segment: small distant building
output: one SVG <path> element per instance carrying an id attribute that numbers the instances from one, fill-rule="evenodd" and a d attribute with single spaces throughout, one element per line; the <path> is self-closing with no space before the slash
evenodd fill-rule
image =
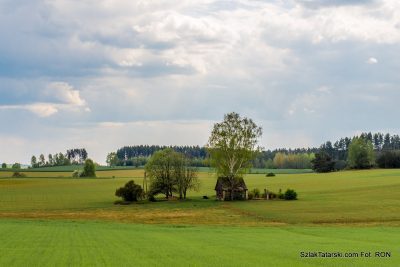
<path id="1" fill-rule="evenodd" d="M 231 184 L 228 177 L 218 177 L 217 182 L 215 187 L 216 195 L 217 200 L 221 200 L 222 201 L 227 200 L 231 200 Z M 242 177 L 238 178 L 234 186 L 233 195 L 234 193 L 233 200 L 246 200 L 248 195 L 247 194 L 248 189 Z"/>

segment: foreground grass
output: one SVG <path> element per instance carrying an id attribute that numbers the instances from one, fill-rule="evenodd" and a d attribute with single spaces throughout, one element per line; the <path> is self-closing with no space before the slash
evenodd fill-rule
<path id="1" fill-rule="evenodd" d="M 19 220 L 0 220 L 1 251 L 0 266 L 168 266 L 322 266 L 400 266 L 399 246 L 400 234 L 398 228 L 384 227 L 347 228 L 339 227 L 270 227 L 266 228 L 214 227 L 186 227 L 157 226 L 99 222 L 43 221 Z M 371 258 L 300 258 L 300 251 L 344 252 L 372 252 Z M 378 258 L 373 256 L 376 251 L 391 251 L 391 258 Z"/>

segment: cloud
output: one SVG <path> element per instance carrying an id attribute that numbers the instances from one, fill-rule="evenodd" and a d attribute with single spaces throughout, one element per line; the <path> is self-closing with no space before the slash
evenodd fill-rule
<path id="1" fill-rule="evenodd" d="M 12 109 L 21 110 L 27 110 L 35 114 L 40 117 L 47 117 L 51 116 L 55 114 L 59 111 L 56 105 L 47 103 L 34 103 L 36 104 L 24 105 L 4 105 L 0 106 L 0 110 L 14 110 Z"/>
<path id="2" fill-rule="evenodd" d="M 376 58 L 372 57 L 370 57 L 367 61 L 368 64 L 377 64 L 378 62 L 378 60 Z"/>
<path id="3" fill-rule="evenodd" d="M 378 3 L 378 1 L 376 0 L 298 0 L 295 2 L 297 2 L 309 8 L 313 8 L 334 7 L 343 6 L 358 5 L 369 5 Z"/>
<path id="4" fill-rule="evenodd" d="M 71 85 L 65 82 L 51 82 L 47 87 L 48 92 L 50 95 L 52 94 L 59 100 L 64 103 L 75 106 L 85 106 L 86 104 L 85 100 L 82 99 L 79 91 L 74 89 Z"/>
<path id="5" fill-rule="evenodd" d="M 22 108 L 25 108 L 30 111 L 41 117 L 48 117 L 53 115 L 57 113 L 58 111 L 57 107 L 53 106 L 55 105 L 44 103 L 38 103 L 34 104 L 25 106 L 22 106 Z"/>
<path id="6" fill-rule="evenodd" d="M 5 110 L 26 110 L 38 116 L 43 118 L 52 116 L 62 111 L 79 111 L 83 110 L 90 113 L 90 109 L 87 105 L 86 101 L 80 97 L 80 92 L 67 83 L 63 82 L 51 82 L 43 89 L 39 89 L 37 95 L 37 102 L 30 103 L 8 104 L 4 105 L 0 105 L 0 109 Z M 23 91 L 23 93 L 18 95 L 21 97 L 29 97 L 29 94 L 25 95 Z"/>
<path id="7" fill-rule="evenodd" d="M 397 56 L 400 52 L 400 2 L 396 0 L 370 1 L 343 0 L 325 1 L 218 1 L 210 0 L 188 1 L 156 1 L 100 0 L 94 5 L 92 0 L 72 1 L 7 1 L 0 2 L 0 33 L 3 37 L 0 46 L 0 119 L 8 121 L 11 116 L 20 123 L 12 122 L 0 134 L 22 136 L 30 144 L 40 143 L 51 147 L 51 142 L 73 145 L 90 146 L 97 158 L 104 158 L 97 146 L 103 146 L 97 141 L 107 138 L 107 150 L 129 143 L 133 135 L 136 142 L 150 144 L 159 142 L 203 144 L 208 131 L 207 124 L 183 125 L 182 121 L 213 121 L 222 119 L 224 113 L 234 111 L 262 122 L 265 128 L 265 147 L 288 145 L 318 144 L 331 135 L 340 136 L 359 129 L 380 128 L 393 128 L 391 122 L 396 119 L 395 102 L 400 96 L 397 86 L 400 82 L 397 71 L 400 67 Z M 379 62 L 385 62 L 375 69 L 368 66 Z M 184 128 L 187 135 L 183 138 L 178 129 Z M 177 127 L 172 134 L 167 133 L 171 127 Z M 50 131 L 58 140 L 50 139 Z M 43 134 L 43 129 L 49 130 L 49 134 Z M 148 130 L 142 132 L 141 125 Z M 19 128 L 22 123 L 26 129 Z M 23 136 L 27 132 L 32 136 Z"/>

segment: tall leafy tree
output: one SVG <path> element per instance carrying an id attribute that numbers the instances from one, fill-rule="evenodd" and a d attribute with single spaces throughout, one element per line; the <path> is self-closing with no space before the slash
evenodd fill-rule
<path id="1" fill-rule="evenodd" d="M 118 160 L 117 153 L 113 152 L 112 152 L 108 154 L 106 159 L 106 163 L 111 167 L 112 166 L 116 166 L 118 162 Z"/>
<path id="2" fill-rule="evenodd" d="M 359 137 L 354 137 L 349 147 L 348 162 L 350 167 L 356 169 L 364 169 L 371 168 L 374 164 L 374 154 L 372 142 L 363 138 Z"/>
<path id="3" fill-rule="evenodd" d="M 21 169 L 21 164 L 19 163 L 15 163 L 12 165 L 12 169 Z"/>
<path id="4" fill-rule="evenodd" d="M 145 168 L 147 174 L 150 179 L 151 184 L 150 189 L 150 194 L 155 195 L 159 193 L 163 193 L 168 198 L 172 197 L 174 191 L 176 191 L 176 183 L 174 173 L 174 166 L 176 163 L 178 157 L 178 153 L 169 148 L 163 150 L 155 152 L 146 165 Z"/>
<path id="5" fill-rule="evenodd" d="M 232 112 L 233 113 L 226 114 L 222 122 L 214 124 L 207 146 L 211 159 L 211 163 L 216 169 L 218 174 L 225 177 L 229 180 L 230 186 L 231 200 L 233 200 L 235 185 L 238 184 L 238 179 L 247 169 L 251 167 L 251 162 L 260 150 L 257 146 L 258 140 L 262 134 L 262 128 L 258 126 L 251 119 L 244 117 L 243 119 L 238 113 Z"/>
<path id="6" fill-rule="evenodd" d="M 39 166 L 41 167 L 45 166 L 45 157 L 42 153 L 39 157 Z"/>
<path id="7" fill-rule="evenodd" d="M 50 154 L 48 156 L 48 162 L 50 166 L 54 166 L 54 161 L 53 156 L 54 155 Z"/>
<path id="8" fill-rule="evenodd" d="M 176 185 L 177 190 L 179 194 L 179 198 L 182 199 L 186 199 L 187 191 L 190 189 L 197 190 L 199 185 L 199 183 L 197 177 L 196 169 L 188 166 L 190 165 L 187 159 L 184 154 L 180 153 L 178 154 L 174 163 L 174 174 Z"/>
<path id="9" fill-rule="evenodd" d="M 37 160 L 36 156 L 33 155 L 31 158 L 31 166 L 32 168 L 36 168 L 37 166 Z"/>
<path id="10" fill-rule="evenodd" d="M 2 163 L 2 169 L 6 169 L 7 168 L 7 164 L 6 163 Z"/>

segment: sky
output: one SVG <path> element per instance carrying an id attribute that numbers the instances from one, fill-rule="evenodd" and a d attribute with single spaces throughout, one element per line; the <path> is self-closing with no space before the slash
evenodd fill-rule
<path id="1" fill-rule="evenodd" d="M 398 102 L 400 98 L 400 59 L 400 0 L 283 0 L 279 1 L 149 0 L 142 1 L 120 0 L 0 0 L 0 121 L 0 162 L 14 162 L 29 163 L 32 155 L 64 152 L 70 148 L 84 147 L 95 161 L 104 164 L 107 153 L 126 145 L 154 144 L 163 145 L 206 145 L 213 123 L 223 120 L 224 114 L 234 111 L 253 120 L 262 127 L 264 133 L 259 145 L 266 148 L 319 146 L 322 142 L 367 131 L 400 132 Z"/>

